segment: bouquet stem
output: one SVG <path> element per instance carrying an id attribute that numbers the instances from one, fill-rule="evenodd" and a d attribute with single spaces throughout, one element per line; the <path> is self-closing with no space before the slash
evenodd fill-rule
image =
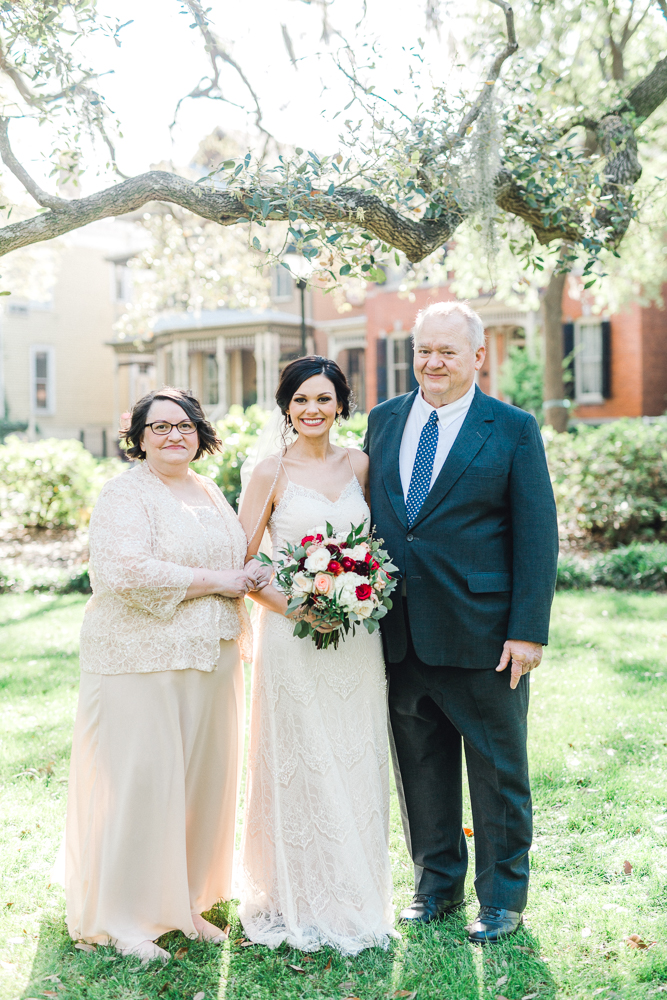
<path id="1" fill-rule="evenodd" d="M 317 650 L 326 649 L 330 646 L 337 650 L 339 644 L 340 630 L 336 629 L 326 633 L 318 631 L 315 632 L 315 642 Z"/>

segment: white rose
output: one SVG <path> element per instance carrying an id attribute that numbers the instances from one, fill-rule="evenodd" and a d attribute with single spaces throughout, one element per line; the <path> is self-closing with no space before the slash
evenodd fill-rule
<path id="1" fill-rule="evenodd" d="M 331 557 L 329 551 L 325 548 L 318 548 L 315 552 L 306 559 L 305 566 L 306 569 L 311 572 L 321 572 L 326 570 Z"/>
<path id="2" fill-rule="evenodd" d="M 352 609 L 361 619 L 370 617 L 374 609 L 374 604 L 372 600 L 356 602 Z"/>
<path id="3" fill-rule="evenodd" d="M 299 572 L 293 578 L 292 590 L 294 594 L 307 594 L 312 592 L 313 588 L 313 581 L 303 573 Z"/>
<path id="4" fill-rule="evenodd" d="M 358 545 L 355 545 L 353 549 L 344 549 L 341 553 L 341 557 L 346 556 L 356 562 L 363 562 L 366 557 L 366 554 L 369 550 L 366 542 L 362 542 Z"/>

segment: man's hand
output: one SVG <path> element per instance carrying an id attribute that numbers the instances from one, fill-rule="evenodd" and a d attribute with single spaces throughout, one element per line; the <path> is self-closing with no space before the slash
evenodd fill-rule
<path id="1" fill-rule="evenodd" d="M 504 645 L 500 661 L 496 671 L 501 672 L 511 663 L 511 675 L 510 686 L 512 690 L 516 688 L 522 675 L 527 673 L 539 666 L 542 656 L 542 644 L 519 640 L 507 640 Z"/>

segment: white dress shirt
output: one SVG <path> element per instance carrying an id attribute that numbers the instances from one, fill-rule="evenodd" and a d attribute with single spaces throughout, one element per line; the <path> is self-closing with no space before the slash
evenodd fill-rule
<path id="1" fill-rule="evenodd" d="M 434 409 L 438 416 L 438 441 L 429 489 L 432 488 L 457 437 L 473 399 L 476 387 L 474 381 L 467 393 L 452 403 L 435 408 L 423 398 L 421 389 L 417 392 L 405 425 L 399 453 L 399 466 L 401 482 L 406 502 L 415 460 L 422 430 Z"/>

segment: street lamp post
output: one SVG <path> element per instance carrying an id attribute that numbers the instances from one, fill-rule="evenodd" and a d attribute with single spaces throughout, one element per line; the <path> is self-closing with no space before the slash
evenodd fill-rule
<path id="1" fill-rule="evenodd" d="M 301 356 L 305 356 L 307 352 L 307 344 L 305 310 L 305 291 L 308 286 L 308 279 L 313 270 L 313 266 L 309 260 L 300 253 L 294 245 L 290 244 L 286 250 L 287 263 L 294 278 L 296 286 L 300 293 L 301 319 Z"/>
<path id="2" fill-rule="evenodd" d="M 306 338 L 305 307 L 305 292 L 307 285 L 307 281 L 302 278 L 297 278 L 296 285 L 300 292 L 301 318 L 301 356 L 305 356 L 307 351 Z"/>

